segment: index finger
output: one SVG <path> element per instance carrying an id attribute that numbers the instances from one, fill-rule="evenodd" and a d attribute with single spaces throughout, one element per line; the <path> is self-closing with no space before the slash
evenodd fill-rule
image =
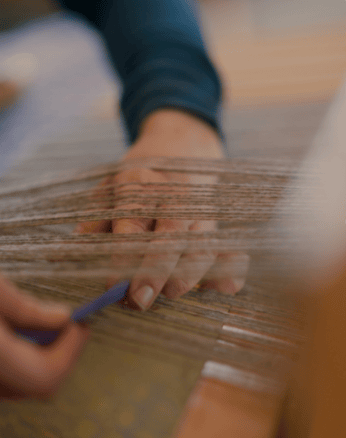
<path id="1" fill-rule="evenodd" d="M 33 296 L 22 292 L 12 283 L 8 280 L 0 275 L 0 315 L 8 322 L 18 326 L 38 326 L 43 328 L 56 329 L 60 328 L 68 322 L 70 314 L 69 308 L 63 304 L 54 302 L 48 303 Z"/>

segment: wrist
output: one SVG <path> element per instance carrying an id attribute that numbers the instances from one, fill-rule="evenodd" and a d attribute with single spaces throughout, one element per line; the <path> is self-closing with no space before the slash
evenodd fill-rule
<path id="1" fill-rule="evenodd" d="M 213 127 L 202 119 L 184 110 L 169 108 L 160 108 L 147 116 L 142 122 L 137 140 L 133 146 L 136 151 L 139 149 L 145 149 L 144 155 L 173 156 L 189 157 L 224 158 L 224 152 L 219 135 Z"/>
<path id="2" fill-rule="evenodd" d="M 146 116 L 140 126 L 139 135 L 152 133 L 156 133 L 160 131 L 169 131 L 171 135 L 178 135 L 183 131 L 190 129 L 192 125 L 199 130 L 204 130 L 214 136 L 218 137 L 215 129 L 207 122 L 200 117 L 191 113 L 186 110 L 177 108 L 159 108 Z"/>

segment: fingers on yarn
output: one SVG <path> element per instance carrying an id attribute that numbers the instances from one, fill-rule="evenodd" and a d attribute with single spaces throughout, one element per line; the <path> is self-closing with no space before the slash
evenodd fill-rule
<path id="1" fill-rule="evenodd" d="M 139 269 L 132 281 L 129 293 L 131 298 L 138 307 L 143 310 L 149 308 L 162 289 L 174 270 L 187 243 L 180 241 L 175 241 L 168 237 L 167 240 L 155 240 L 155 233 L 166 233 L 183 232 L 188 230 L 190 225 L 191 221 L 186 221 L 166 219 L 162 219 L 157 221 L 153 238 L 148 246 L 146 253 Z"/>
<path id="2" fill-rule="evenodd" d="M 242 290 L 245 284 L 250 261 L 250 257 L 244 253 L 223 253 L 218 255 L 216 261 L 207 274 L 204 282 L 203 283 L 203 288 L 214 289 L 224 294 L 234 294 Z"/>

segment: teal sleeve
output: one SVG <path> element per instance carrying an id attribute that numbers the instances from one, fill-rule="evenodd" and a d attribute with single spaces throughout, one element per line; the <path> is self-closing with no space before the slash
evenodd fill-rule
<path id="1" fill-rule="evenodd" d="M 222 136 L 220 120 L 220 107 L 222 90 L 220 78 L 208 55 L 202 35 L 195 2 L 188 0 L 103 0 L 95 1 L 63 0 L 62 4 L 74 11 L 82 14 L 94 24 L 103 34 L 112 61 L 118 72 L 123 84 L 123 93 L 121 101 L 121 108 L 131 143 L 136 140 L 141 122 L 148 114 L 159 108 L 169 107 L 182 109 L 199 117 L 209 124 Z"/>

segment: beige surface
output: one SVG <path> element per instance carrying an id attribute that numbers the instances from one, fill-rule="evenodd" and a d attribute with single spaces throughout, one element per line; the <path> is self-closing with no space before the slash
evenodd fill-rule
<path id="1" fill-rule="evenodd" d="M 333 0 L 328 3 L 328 13 L 324 13 L 326 6 L 317 0 L 306 2 L 293 1 L 288 3 L 279 1 L 223 0 L 200 0 L 202 6 L 204 26 L 211 54 L 219 67 L 225 83 L 227 97 L 233 106 L 246 105 L 261 105 L 288 102 L 295 103 L 330 98 L 340 86 L 345 75 L 346 65 L 346 4 L 337 0 Z"/>
<path id="2" fill-rule="evenodd" d="M 279 405 L 277 396 L 260 393 L 252 392 L 224 383 L 209 379 L 201 379 L 196 386 L 190 398 L 180 423 L 173 437 L 179 438 L 266 438 L 270 436 L 273 430 L 274 423 L 273 420 L 277 413 L 277 409 Z"/>
<path id="3" fill-rule="evenodd" d="M 221 38 L 215 48 L 215 57 L 226 83 L 226 93 L 233 105 L 271 104 L 282 102 L 297 102 L 326 99 L 332 96 L 339 88 L 344 78 L 346 67 L 346 36 L 345 27 L 338 25 L 333 28 L 329 27 L 300 30 L 295 34 L 286 36 L 275 35 Z"/>

